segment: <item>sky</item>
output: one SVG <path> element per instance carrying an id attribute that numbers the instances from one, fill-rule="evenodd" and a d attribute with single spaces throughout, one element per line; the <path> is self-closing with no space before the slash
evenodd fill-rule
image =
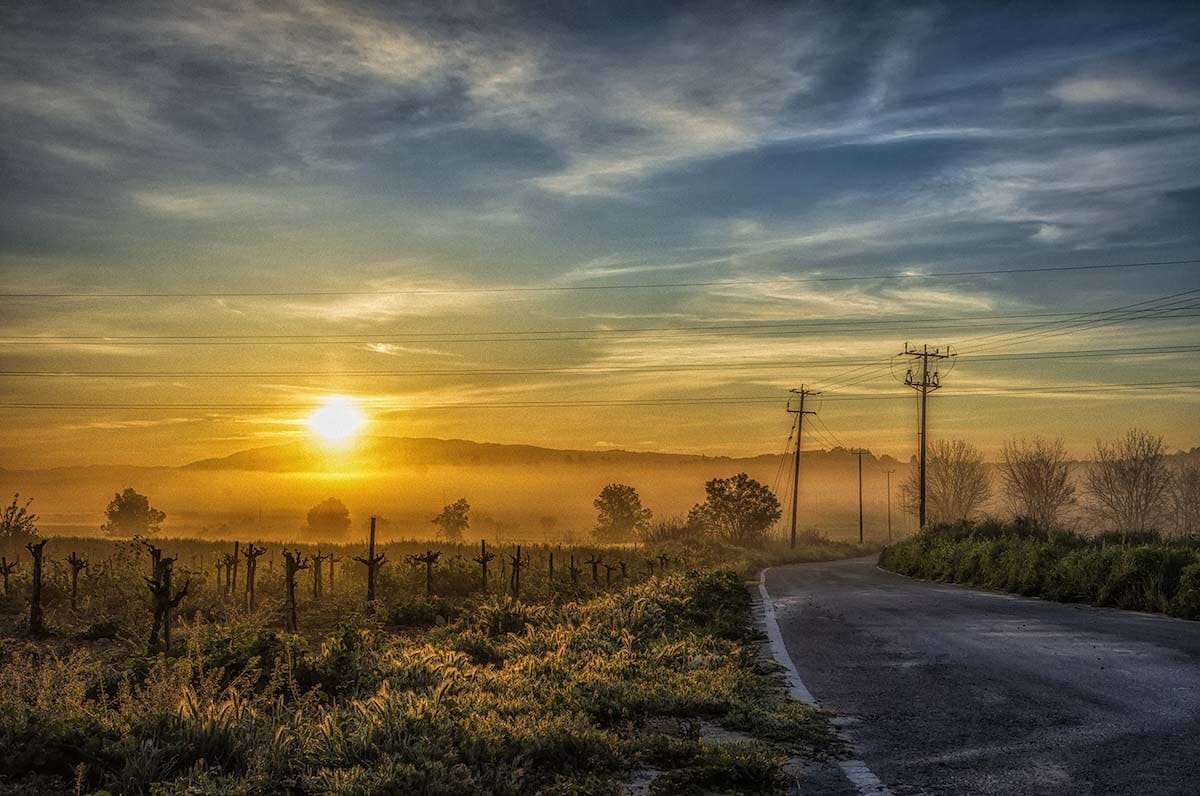
<path id="1" fill-rule="evenodd" d="M 1191 3 L 770 3 L 657 4 L 279 2 L 5 3 L 0 27 L 0 467 L 174 463 L 312 437 L 305 418 L 333 394 L 361 407 L 369 434 L 740 455 L 782 451 L 789 431 L 788 390 L 804 384 L 821 392 L 804 447 L 859 446 L 907 459 L 915 445 L 915 400 L 897 355 L 908 342 L 954 350 L 930 406 L 930 435 L 966 438 L 992 456 L 1009 437 L 1061 437 L 1074 456 L 1136 424 L 1163 435 L 1169 449 L 1198 445 L 1200 224 L 1200 10 Z"/>

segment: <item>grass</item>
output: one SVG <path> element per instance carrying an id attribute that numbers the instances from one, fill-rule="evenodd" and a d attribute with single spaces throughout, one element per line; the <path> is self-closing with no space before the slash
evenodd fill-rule
<path id="1" fill-rule="evenodd" d="M 960 583 L 1066 602 L 1079 602 L 1200 619 L 1200 539 L 1163 539 L 1151 534 L 1126 539 L 1116 535 L 1086 537 L 1061 531 L 1047 535 L 1015 524 L 990 523 L 937 527 L 884 549 L 879 559 L 882 567 L 904 574 L 933 580 Z"/>
<path id="2" fill-rule="evenodd" d="M 800 549 L 743 550 L 713 542 L 669 549 L 671 569 L 649 576 L 635 550 L 556 550 L 556 579 L 548 578 L 548 548 L 533 549 L 520 600 L 479 593 L 478 567 L 466 557 L 475 548 L 449 548 L 435 575 L 435 597 L 424 600 L 423 568 L 385 566 L 377 612 L 363 611 L 361 573 L 346 565 L 333 598 L 300 603 L 301 634 L 282 632 L 278 566 L 269 578 L 260 562 L 260 608 L 251 614 L 223 598 L 209 572 L 196 570 L 171 655 L 146 655 L 147 595 L 140 579 L 145 563 L 135 548 L 113 547 L 101 574 L 81 582 L 80 610 L 66 608 L 58 572 L 48 589 L 51 638 L 35 640 L 14 633 L 0 643 L 0 793 L 228 794 L 309 793 L 358 794 L 613 794 L 634 771 L 650 766 L 667 770 L 652 783 L 654 793 L 778 793 L 784 781 L 782 765 L 793 754 L 811 758 L 840 754 L 840 743 L 823 713 L 788 699 L 749 629 L 749 597 L 742 578 L 757 566 L 788 560 L 841 557 L 858 548 L 810 540 Z M 592 553 L 627 560 L 630 578 L 593 584 L 588 566 L 573 584 L 563 570 L 572 551 L 578 563 Z M 745 743 L 715 744 L 696 737 L 697 722 L 747 734 Z M 24 584 L 4 604 L 15 620 Z M 81 547 L 78 540 L 52 540 L 61 553 Z M 179 542 L 178 554 L 183 565 L 194 542 Z M 405 546 L 393 545 L 388 558 L 399 562 Z"/>

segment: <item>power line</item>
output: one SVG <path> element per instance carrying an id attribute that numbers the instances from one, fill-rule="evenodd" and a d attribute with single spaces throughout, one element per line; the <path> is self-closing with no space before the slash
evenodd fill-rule
<path id="1" fill-rule="evenodd" d="M 292 291 L 114 292 L 48 292 L 8 293 L 0 294 L 0 299 L 86 299 L 109 298 L 235 298 L 372 296 L 532 293 L 586 291 L 665 289 L 751 285 L 788 284 L 987 276 L 1013 274 L 1027 274 L 1162 267 L 1200 263 L 1200 258 L 1102 264 L 947 271 L 927 273 L 896 272 L 861 275 L 802 277 L 782 277 L 754 280 L 707 280 L 605 285 L 548 285 L 469 287 L 415 288 L 396 290 L 366 289 L 358 290 Z"/>
<path id="2" fill-rule="evenodd" d="M 474 369 L 337 370 L 187 371 L 183 370 L 97 371 L 51 370 L 0 371 L 0 377 L 48 378 L 289 378 L 370 377 L 486 376 L 576 374 L 703 372 L 714 370 L 761 370 L 840 367 L 857 362 L 874 366 L 876 360 L 829 359 L 808 361 L 782 360 L 755 361 L 751 360 L 672 365 L 620 366 L 572 366 L 528 368 Z M 1190 346 L 1181 345 L 993 354 L 960 356 L 978 364 L 1070 359 L 1104 359 L 1151 355 L 1177 355 L 1200 352 L 1200 345 Z"/>
<path id="3" fill-rule="evenodd" d="M 713 405 L 730 404 L 777 404 L 781 398 L 777 395 L 717 396 L 698 398 L 624 399 L 598 399 L 492 402 L 422 403 L 398 402 L 388 405 L 375 401 L 363 401 L 369 406 L 389 411 L 489 408 L 527 408 L 560 407 Z M 1039 397 L 1059 394 L 1172 389 L 1188 389 L 1200 387 L 1200 380 L 1068 385 L 1054 386 L 1039 391 L 1020 388 L 960 390 L 938 399 L 945 400 L 963 397 L 993 397 L 1006 396 Z M 149 410 L 221 410 L 250 409 L 295 411 L 304 404 L 300 401 L 286 403 L 243 403 L 239 404 L 193 403 L 160 404 L 57 402 L 18 402 L 0 403 L 0 409 L 126 409 Z M 860 400 L 910 400 L 907 395 L 862 393 L 830 396 L 826 399 L 838 402 Z"/>
<path id="4" fill-rule="evenodd" d="M 891 331 L 891 327 L 947 332 L 965 328 L 1016 326 L 1030 327 L 1022 321 L 1015 322 L 999 320 L 987 324 L 990 318 L 1002 319 L 1008 316 L 997 315 L 946 319 L 890 319 L 884 322 L 874 320 L 826 322 L 811 322 L 819 325 L 805 325 L 799 322 L 778 325 L 666 327 L 650 329 L 575 330 L 569 333 L 531 331 L 515 333 L 358 333 L 350 335 L 95 335 L 85 336 L 63 335 L 0 335 L 0 346 L 148 346 L 351 345 L 397 343 L 449 344 L 504 343 L 536 343 L 574 341 L 589 341 L 597 339 L 673 340 L 684 334 L 714 334 L 724 336 L 743 334 L 771 337 L 828 335 L 849 331 L 861 331 L 863 326 L 878 324 L 877 332 Z M 1192 305 L 1164 308 L 1150 308 L 1134 313 L 1123 313 L 1112 323 L 1148 320 L 1170 320 L 1200 317 L 1200 303 Z"/>

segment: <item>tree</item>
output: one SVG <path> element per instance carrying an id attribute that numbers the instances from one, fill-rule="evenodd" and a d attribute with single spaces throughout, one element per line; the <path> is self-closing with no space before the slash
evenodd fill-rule
<path id="1" fill-rule="evenodd" d="M 149 498 L 130 488 L 126 488 L 121 493 L 115 494 L 105 510 L 106 522 L 100 529 L 110 536 L 144 536 L 158 532 L 166 514 L 150 505 Z"/>
<path id="2" fill-rule="evenodd" d="M 1092 500 L 1092 511 L 1097 521 L 1109 529 L 1126 533 L 1141 533 L 1154 529 L 1164 516 L 1167 492 L 1171 484 L 1171 474 L 1164 455 L 1162 438 L 1140 429 L 1131 429 L 1121 438 L 1110 444 L 1097 442 L 1094 461 L 1087 473 L 1087 491 Z"/>
<path id="3" fill-rule="evenodd" d="M 732 477 L 712 479 L 704 485 L 707 497 L 704 503 L 695 505 L 689 513 L 688 522 L 704 529 L 706 533 L 742 544 L 752 544 L 761 542 L 766 532 L 781 516 L 780 503 L 772 491 L 743 472 Z"/>
<path id="4" fill-rule="evenodd" d="M 594 530 L 595 537 L 601 541 L 627 541 L 637 534 L 641 534 L 648 528 L 652 512 L 642 506 L 639 494 L 635 488 L 626 484 L 612 483 L 603 488 L 593 503 L 598 513 L 597 523 Z"/>
<path id="5" fill-rule="evenodd" d="M 350 514 L 348 509 L 338 498 L 330 497 L 312 507 L 307 514 L 307 527 L 315 535 L 321 538 L 339 538 L 347 535 L 351 526 Z"/>
<path id="6" fill-rule="evenodd" d="M 931 523 L 957 522 L 972 517 L 987 500 L 991 492 L 990 478 L 981 452 L 974 446 L 962 440 L 938 441 L 930 443 L 927 456 L 926 505 L 927 521 Z M 914 469 L 901 487 L 902 506 L 911 514 L 917 514 L 919 503 L 919 471 Z"/>
<path id="7" fill-rule="evenodd" d="M 1169 507 L 1174 533 L 1181 536 L 1200 534 L 1200 462 L 1187 462 L 1180 465 L 1174 474 L 1169 495 Z"/>
<path id="8" fill-rule="evenodd" d="M 28 509 L 32 502 L 32 498 L 20 505 L 18 492 L 13 497 L 11 504 L 4 508 L 0 516 L 0 539 L 9 539 L 19 541 L 35 538 L 38 534 L 36 526 L 38 515 L 31 513 Z"/>
<path id="9" fill-rule="evenodd" d="M 431 522 L 437 526 L 441 536 L 450 542 L 458 542 L 462 541 L 464 533 L 469 527 L 469 517 L 470 505 L 464 496 L 451 504 L 444 506 L 439 514 L 431 518 Z"/>
<path id="10" fill-rule="evenodd" d="M 1049 442 L 1041 438 L 1036 438 L 1031 441 L 1015 440 L 1004 442 L 1002 453 L 1001 476 L 1005 495 L 1011 508 L 1016 515 L 1028 518 L 1040 530 L 1049 531 L 1057 525 L 1064 509 L 1075 502 L 1075 487 L 1070 478 L 1070 467 L 1062 439 Z"/>

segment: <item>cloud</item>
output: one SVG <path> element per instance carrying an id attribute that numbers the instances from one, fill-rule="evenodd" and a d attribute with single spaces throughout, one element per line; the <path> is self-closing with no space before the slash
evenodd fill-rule
<path id="1" fill-rule="evenodd" d="M 305 204 L 294 198 L 286 198 L 280 193 L 232 185 L 219 186 L 188 186 L 168 189 L 135 191 L 132 195 L 133 201 L 146 212 L 163 217 L 184 220 L 206 221 L 217 220 L 239 220 L 303 214 L 306 210 Z"/>
<path id="2" fill-rule="evenodd" d="M 1125 105 L 1167 111 L 1186 111 L 1200 109 L 1200 95 L 1177 88 L 1162 81 L 1130 76 L 1080 76 L 1069 78 L 1057 84 L 1050 93 L 1061 102 L 1070 105 Z"/>

